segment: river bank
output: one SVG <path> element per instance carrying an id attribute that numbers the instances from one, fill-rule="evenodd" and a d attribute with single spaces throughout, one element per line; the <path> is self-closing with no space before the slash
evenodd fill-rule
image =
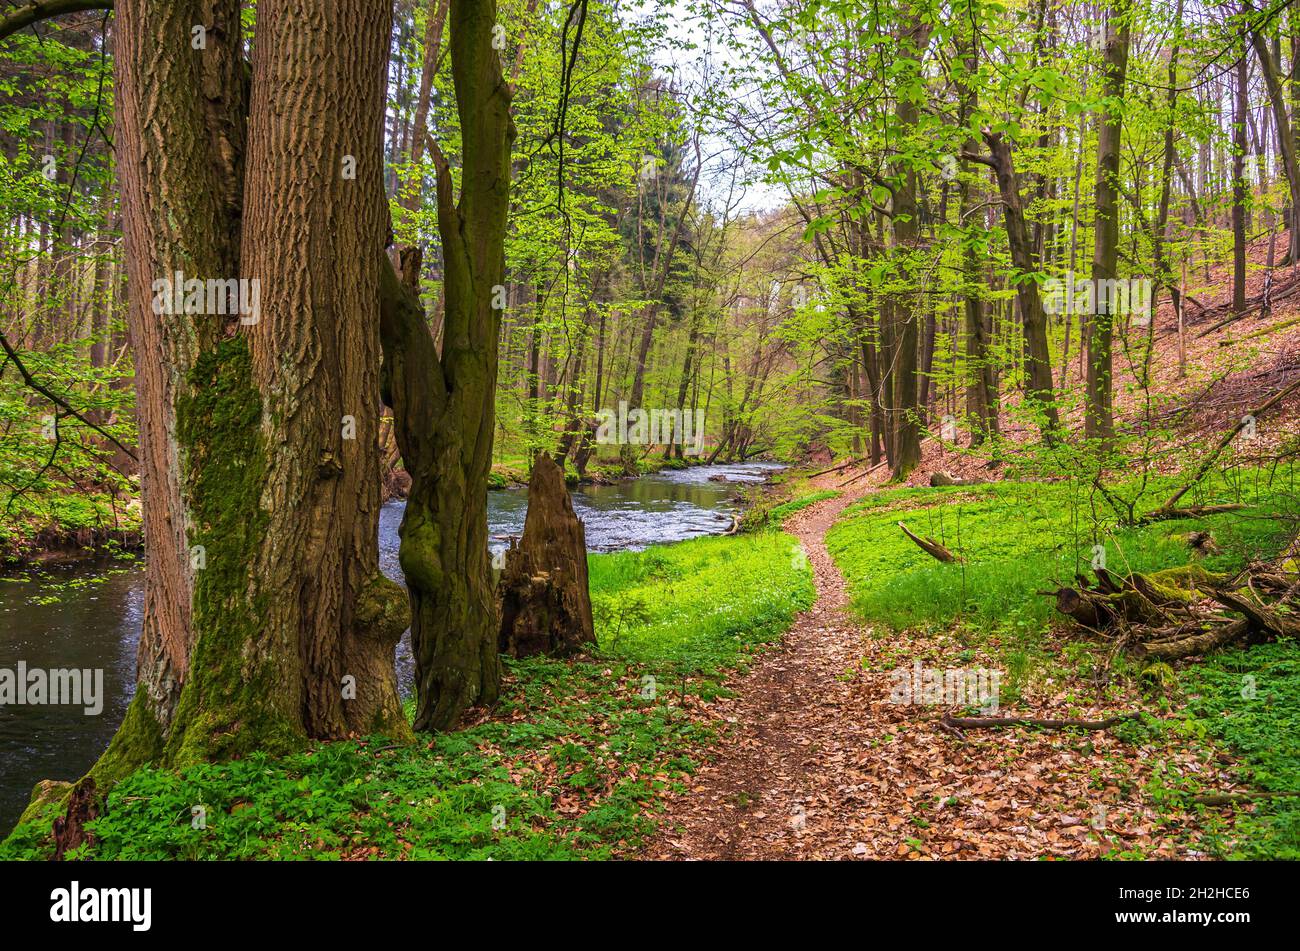
<path id="1" fill-rule="evenodd" d="M 99 669 L 105 670 L 105 712 L 93 718 L 55 706 L 0 709 L 0 826 L 12 825 L 38 779 L 74 779 L 94 762 L 116 728 L 134 689 L 135 652 L 143 617 L 143 575 L 137 559 L 101 558 L 0 577 L 0 656 L 7 665 L 23 659 L 29 667 Z M 581 486 L 572 491 L 575 509 L 586 524 L 588 548 L 595 554 L 625 551 L 726 533 L 744 504 L 744 487 L 762 485 L 777 468 L 773 463 L 666 470 L 643 478 L 604 486 Z M 494 551 L 507 547 L 510 537 L 521 534 L 527 509 L 527 492 L 515 489 L 489 493 L 489 542 Z M 400 584 L 398 553 L 402 502 L 391 502 L 380 510 L 380 569 Z M 406 636 L 396 650 L 399 685 L 408 696 L 412 688 L 414 659 Z M 712 480 L 722 474 L 729 482 Z"/>
<path id="2" fill-rule="evenodd" d="M 0 577 L 34 569 L 90 564 L 106 558 L 141 554 L 143 547 L 141 507 L 137 496 L 124 498 L 104 493 L 23 497 L 0 525 Z M 695 459 L 666 459 L 659 453 L 638 459 L 638 475 L 626 475 L 617 460 L 594 461 L 584 476 L 566 469 L 566 483 L 572 488 L 619 485 L 665 471 L 680 471 L 706 464 Z M 525 459 L 495 462 L 487 479 L 490 493 L 526 489 L 529 474 Z M 404 501 L 409 480 L 400 468 L 384 480 L 384 503 Z M 753 465 L 745 463 L 721 463 L 720 467 Z"/>
<path id="3" fill-rule="evenodd" d="M 1075 536 L 1065 484 L 1011 483 L 941 489 L 842 487 L 840 478 L 808 481 L 791 471 L 740 533 L 589 557 L 599 647 L 578 660 L 508 662 L 502 703 L 457 731 L 405 748 L 375 739 L 320 745 L 293 756 L 136 773 L 114 791 L 87 858 L 725 858 L 1115 858 L 1296 857 L 1292 799 L 1231 800 L 1243 788 L 1266 797 L 1294 789 L 1297 761 L 1294 703 L 1300 671 L 1293 640 L 1166 666 L 1129 663 L 1051 617 L 1037 592 L 1089 551 L 1090 537 Z M 944 713 L 974 713 L 961 702 L 899 701 L 899 669 L 999 671 L 1001 715 L 1089 719 L 1140 712 L 1140 718 L 1113 731 L 1051 731 L 1028 726 L 987 734 L 945 730 Z M 1273 473 L 1268 478 L 1206 487 L 1249 506 L 1249 520 L 1220 515 L 1191 523 L 1221 539 L 1220 568 L 1277 549 L 1278 515 L 1294 503 L 1292 475 Z M 1185 526 L 1159 522 L 1125 530 L 1111 540 L 1131 558 L 1186 561 Z M 45 858 L 51 810 L 37 811 L 0 848 L 0 858 Z M 963 562 L 941 564 L 897 530 L 900 518 L 963 552 Z M 205 807 L 205 829 L 189 822 L 195 802 Z M 1197 797 L 1226 794 L 1226 804 L 1199 804 Z"/>
<path id="4" fill-rule="evenodd" d="M 812 603 L 811 575 L 793 539 L 779 532 L 696 539 L 639 551 L 590 555 L 590 579 L 599 647 L 588 656 L 570 660 L 507 661 L 501 702 L 459 731 L 398 747 L 377 739 L 321 744 L 287 758 L 256 757 L 176 771 L 142 770 L 120 784 L 109 797 L 107 816 L 93 826 L 98 843 L 84 855 L 95 858 L 448 858 L 481 859 L 602 858 L 627 853 L 652 831 L 659 802 L 694 773 L 718 732 L 699 711 L 726 691 L 726 680 L 777 641 L 798 613 Z M 48 809 L 20 827 L 0 847 L 0 859 L 45 857 L 51 813 Z M 191 822 L 194 805 L 203 805 L 204 828 Z"/>

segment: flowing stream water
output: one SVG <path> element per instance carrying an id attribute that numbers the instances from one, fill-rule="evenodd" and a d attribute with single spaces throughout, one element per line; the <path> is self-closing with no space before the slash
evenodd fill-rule
<path id="1" fill-rule="evenodd" d="M 42 779 L 74 780 L 84 774 L 99 756 L 119 724 L 135 689 L 135 654 L 143 619 L 143 571 L 131 562 L 104 562 L 43 570 L 32 575 L 0 577 L 0 668 L 15 670 L 20 661 L 29 669 L 86 669 L 103 671 L 102 712 L 88 716 L 80 706 L 14 705 L 0 707 L 0 836 L 7 834 L 25 806 L 35 783 Z M 585 524 L 588 549 L 597 552 L 640 549 L 650 545 L 721 533 L 730 527 L 743 485 L 763 482 L 777 466 L 766 462 L 672 470 L 606 486 L 582 486 L 573 491 L 574 508 Z M 488 493 L 489 532 L 493 549 L 505 547 L 509 537 L 521 535 L 527 508 L 527 491 L 516 489 Z M 386 574 L 401 582 L 397 557 L 403 502 L 385 504 L 380 515 L 380 565 Z M 411 690 L 414 665 L 407 636 L 397 649 L 397 672 L 404 694 Z M 712 476 L 726 476 L 727 482 L 710 481 Z"/>

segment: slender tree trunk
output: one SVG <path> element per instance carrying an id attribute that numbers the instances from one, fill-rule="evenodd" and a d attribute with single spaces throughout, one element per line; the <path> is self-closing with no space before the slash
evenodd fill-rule
<path id="1" fill-rule="evenodd" d="M 1108 444 L 1113 437 L 1112 346 L 1114 328 L 1113 295 L 1106 291 L 1118 277 L 1119 229 L 1118 187 L 1122 129 L 1121 111 L 1102 108 L 1098 118 L 1098 154 L 1095 196 L 1094 257 L 1092 267 L 1096 304 L 1089 333 L 1086 389 L 1085 434 Z M 1123 100 L 1125 89 L 1130 33 L 1130 0 L 1118 0 L 1106 25 L 1107 37 L 1104 60 L 1103 87 L 1107 101 Z"/>
<path id="2" fill-rule="evenodd" d="M 1026 367 L 1026 398 L 1042 415 L 1042 431 L 1045 439 L 1050 442 L 1059 425 L 1048 345 L 1046 315 L 1036 283 L 1031 280 L 1018 280 L 1014 289 L 1022 318 Z M 1004 222 L 1013 265 L 1020 274 L 1033 274 L 1037 268 L 1026 224 L 1010 146 L 998 132 L 986 131 L 984 135 L 990 154 L 1004 209 Z"/>
<path id="3" fill-rule="evenodd" d="M 1279 74 L 1280 68 L 1260 31 L 1257 27 L 1249 35 L 1261 67 L 1277 132 L 1277 140 L 1289 188 L 1290 208 L 1300 207 L 1300 165 L 1297 158 L 1296 141 L 1287 112 L 1285 94 Z M 1300 260 L 1300 228 L 1292 227 L 1286 259 L 1292 261 Z M 1251 6 L 1247 4 L 1247 10 L 1253 10 Z"/>
<path id="4" fill-rule="evenodd" d="M 1246 213 L 1249 194 L 1245 177 L 1246 125 L 1248 69 L 1243 36 L 1243 48 L 1237 61 L 1234 103 L 1232 173 L 1232 206 L 1231 213 L 1233 240 L 1233 310 L 1238 313 L 1246 309 Z"/>
<path id="5" fill-rule="evenodd" d="M 962 292 L 966 359 L 966 412 L 971 430 L 971 447 L 979 446 L 988 436 L 997 434 L 999 426 L 999 411 L 993 369 L 989 357 L 983 291 L 983 277 L 987 264 L 982 250 L 986 242 L 963 241 L 962 263 L 964 287 Z M 966 173 L 959 184 L 959 220 L 962 228 L 985 230 L 978 219 L 983 215 L 975 207 L 969 161 L 962 168 Z M 963 122 L 967 121 L 978 106 L 978 93 L 964 77 L 959 85 L 960 107 Z M 970 37 L 962 40 L 963 56 L 967 77 L 973 74 L 977 65 L 975 47 Z M 972 138 L 966 141 L 966 150 L 973 153 L 978 150 L 978 142 Z"/>
<path id="6" fill-rule="evenodd" d="M 1180 292 L 1165 251 L 1174 163 L 1176 155 L 1175 132 L 1177 117 L 1177 78 L 1183 11 L 1183 0 L 1178 0 L 1175 13 L 1174 36 L 1171 48 L 1167 76 L 1167 116 L 1163 139 L 1163 156 L 1160 188 L 1155 226 L 1152 230 L 1153 257 L 1160 283 L 1169 291 L 1172 305 L 1177 313 L 1182 305 Z M 1152 327 L 1157 301 L 1152 300 Z"/>
<path id="7" fill-rule="evenodd" d="M 402 524 L 399 557 L 410 595 L 418 697 L 415 727 L 419 730 L 446 730 L 455 726 L 468 706 L 494 703 L 499 691 L 498 624 L 488 562 L 486 503 L 493 439 L 501 309 L 504 299 L 504 246 L 510 182 L 510 158 L 514 129 L 510 116 L 510 95 L 493 42 L 498 10 L 494 0 L 451 0 L 449 16 L 451 62 L 463 140 L 462 186 L 458 203 L 447 162 L 436 152 L 439 227 L 445 266 L 445 334 L 441 357 L 435 350 L 414 291 L 386 267 L 382 336 L 385 355 L 384 390 L 395 417 L 403 460 L 413 480 Z"/>
<path id="8" fill-rule="evenodd" d="M 892 342 L 894 346 L 891 409 L 893 413 L 891 471 L 893 479 L 905 478 L 920 463 L 920 422 L 918 418 L 918 391 L 919 309 L 913 296 L 903 301 L 893 294 L 886 304 L 887 318 L 893 329 Z M 893 195 L 892 241 L 896 252 L 902 256 L 906 275 L 913 270 L 907 262 L 919 233 L 917 198 L 917 174 L 909 162 L 900 166 L 901 180 Z M 901 14 L 906 21 L 901 33 L 901 55 L 913 61 L 919 72 L 921 57 L 929 41 L 931 29 L 909 6 Z M 895 108 L 895 116 L 901 135 L 908 135 L 918 122 L 919 114 L 917 103 L 907 96 L 901 96 Z"/>

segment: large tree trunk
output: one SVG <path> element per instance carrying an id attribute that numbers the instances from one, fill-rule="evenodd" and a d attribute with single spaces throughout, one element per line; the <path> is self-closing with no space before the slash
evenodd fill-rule
<path id="1" fill-rule="evenodd" d="M 265 640 L 272 653 L 284 646 L 300 655 L 299 697 L 292 708 L 310 737 L 339 737 L 352 733 L 403 733 L 407 728 L 396 687 L 393 650 L 406 625 L 402 592 L 378 570 L 379 460 L 379 265 L 371 249 L 382 248 L 387 224 L 381 169 L 390 8 L 367 0 L 263 0 L 258 9 L 243 225 L 242 273 L 261 280 L 261 320 L 249 332 L 254 382 L 263 396 L 262 438 L 270 450 L 260 494 L 268 521 L 265 543 L 259 546 L 251 598 L 268 602 L 256 623 L 284 638 Z M 356 158 L 355 179 L 344 174 L 348 154 Z M 262 635 L 250 631 L 249 644 L 263 644 Z M 348 694 L 339 689 L 344 677 L 353 678 Z"/>
<path id="2" fill-rule="evenodd" d="M 498 14 L 493 0 L 452 0 L 449 17 L 451 62 L 463 140 L 462 191 L 457 205 L 447 162 L 436 152 L 439 229 L 444 259 L 445 328 L 443 350 L 439 358 L 413 290 L 384 267 L 384 306 L 381 329 L 385 356 L 384 391 L 394 413 L 403 459 L 412 484 L 401 528 L 400 561 L 410 593 L 418 698 L 415 727 L 423 731 L 452 729 L 469 705 L 494 702 L 499 692 L 498 625 L 488 563 L 486 504 L 493 435 L 501 310 L 493 305 L 504 299 L 504 241 L 509 198 L 511 141 L 510 97 L 492 41 Z"/>
<path id="3" fill-rule="evenodd" d="M 196 564 L 202 551 L 191 554 L 187 533 L 195 518 L 193 447 L 183 446 L 177 419 L 177 403 L 192 398 L 197 383 L 191 375 L 200 352 L 211 352 L 227 332 L 223 318 L 175 316 L 165 320 L 152 312 L 151 282 L 179 270 L 201 277 L 238 275 L 239 230 L 222 224 L 240 217 L 247 93 L 240 66 L 239 2 L 228 0 L 209 6 L 206 21 L 200 0 L 172 3 L 155 0 L 123 0 L 117 5 L 114 34 L 117 143 L 128 290 L 127 320 L 135 367 L 144 543 L 146 552 L 143 623 L 138 652 L 138 688 L 124 723 L 94 770 L 103 783 L 159 756 L 171 728 L 196 635 L 192 620 Z M 205 56 L 184 60 L 186 68 L 175 69 L 175 51 L 189 49 L 191 27 L 200 21 L 212 24 Z M 206 78 L 214 95 L 202 94 Z M 240 337 L 230 347 L 244 346 Z"/>
<path id="4" fill-rule="evenodd" d="M 110 781 L 145 761 L 178 764 L 263 750 L 288 750 L 308 739 L 377 731 L 409 736 L 396 691 L 392 649 L 408 621 L 400 591 L 377 570 L 378 263 L 372 250 L 383 246 L 382 121 L 390 14 L 365 0 L 265 0 L 260 6 L 251 98 L 242 59 L 238 2 L 123 0 L 117 7 L 118 122 L 129 289 L 129 320 L 136 356 L 147 558 L 145 624 L 140 647 L 140 688 L 125 721 L 91 776 Z M 154 314 L 152 282 L 179 269 L 187 279 L 257 279 L 261 292 L 259 323 L 242 328 L 239 314 Z M 206 24 L 206 49 L 184 59 L 195 23 Z M 343 152 L 356 158 L 356 179 L 343 177 Z"/>
<path id="5" fill-rule="evenodd" d="M 584 526 L 574 511 L 562 469 L 544 452 L 535 458 L 528 491 L 528 508 L 523 535 L 517 547 L 510 548 L 500 584 L 501 608 L 500 651 L 517 658 L 536 655 L 565 656 L 580 652 L 596 642 L 588 583 L 587 558 Z"/>

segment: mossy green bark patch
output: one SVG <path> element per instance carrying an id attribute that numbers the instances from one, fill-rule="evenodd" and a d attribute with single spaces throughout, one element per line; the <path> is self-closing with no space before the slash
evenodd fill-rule
<path id="1" fill-rule="evenodd" d="M 196 644 L 163 761 L 177 765 L 242 755 L 256 750 L 289 751 L 305 740 L 295 702 L 296 645 L 271 643 L 261 630 L 268 597 L 251 578 L 269 521 L 261 501 L 266 474 L 268 449 L 261 431 L 262 401 L 252 377 L 252 360 L 245 337 L 235 335 L 200 356 L 190 374 L 188 392 L 177 401 L 178 436 L 187 465 L 192 521 L 189 531 L 191 551 L 200 553 L 194 573 L 193 624 Z"/>
<path id="2" fill-rule="evenodd" d="M 1228 577 L 1226 573 L 1218 573 L 1209 571 L 1199 564 L 1189 564 L 1150 572 L 1144 575 L 1146 582 L 1158 593 L 1172 600 L 1189 601 L 1194 591 L 1202 591 L 1225 582 Z"/>
<path id="3" fill-rule="evenodd" d="M 408 593 L 398 584 L 380 573 L 373 576 L 361 594 L 356 606 L 356 621 L 359 631 L 363 636 L 395 645 L 412 621 Z"/>
<path id="4" fill-rule="evenodd" d="M 70 782 L 51 780 L 42 780 L 34 787 L 30 802 L 20 817 L 18 824 L 43 820 L 50 821 L 63 807 L 74 785 Z"/>
<path id="5" fill-rule="evenodd" d="M 400 530 L 399 562 L 408 584 L 425 591 L 435 591 L 442 583 L 443 572 L 439 556 L 441 535 L 437 524 L 426 510 L 413 500 L 408 500 L 406 512 Z"/>
<path id="6" fill-rule="evenodd" d="M 142 688 L 138 688 L 123 720 L 105 752 L 87 775 L 95 780 L 98 789 L 109 789 L 118 781 L 138 767 L 157 761 L 164 749 L 164 738 L 159 724 L 148 704 Z"/>

